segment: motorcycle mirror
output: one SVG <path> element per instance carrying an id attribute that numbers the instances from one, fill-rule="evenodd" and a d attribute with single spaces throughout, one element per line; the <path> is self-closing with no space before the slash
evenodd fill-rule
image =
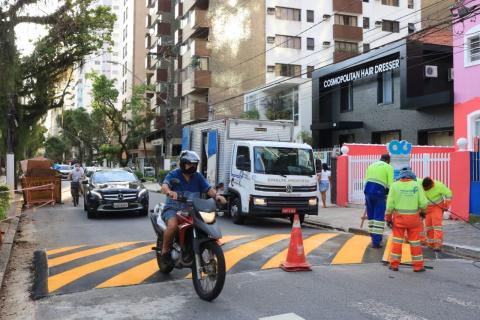
<path id="1" fill-rule="evenodd" d="M 179 185 L 180 184 L 180 180 L 177 178 L 173 178 L 171 181 L 172 185 Z"/>

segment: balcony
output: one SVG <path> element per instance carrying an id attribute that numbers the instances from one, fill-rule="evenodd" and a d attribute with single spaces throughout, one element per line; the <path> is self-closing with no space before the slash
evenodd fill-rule
<path id="1" fill-rule="evenodd" d="M 188 24 L 182 29 L 183 33 L 183 39 L 181 40 L 185 41 L 191 37 L 196 33 L 209 27 L 208 26 L 207 10 L 204 10 L 194 9 L 192 13 L 192 15 L 190 23 Z M 206 34 L 202 34 L 202 37 L 206 37 L 208 35 Z"/>
<path id="2" fill-rule="evenodd" d="M 162 22 L 157 22 L 156 26 L 155 27 L 155 34 L 158 36 L 170 35 L 171 33 L 171 27 L 170 23 Z"/>
<path id="3" fill-rule="evenodd" d="M 171 1 L 169 0 L 158 0 L 157 3 L 157 12 L 171 12 Z"/>
<path id="4" fill-rule="evenodd" d="M 211 72 L 208 70 L 195 70 L 187 72 L 186 79 L 182 83 L 182 87 L 183 91 L 182 94 L 185 95 L 192 93 L 205 91 L 207 89 L 211 87 Z"/>
<path id="5" fill-rule="evenodd" d="M 161 116 L 156 116 L 155 119 L 155 123 L 154 128 L 157 130 L 164 130 L 166 127 L 166 121 L 165 117 Z"/>
<path id="6" fill-rule="evenodd" d="M 208 47 L 208 41 L 206 40 L 200 39 L 196 39 L 192 42 L 191 46 L 191 50 L 192 56 L 196 55 L 197 56 L 208 57 L 211 55 L 211 51 Z"/>
<path id="7" fill-rule="evenodd" d="M 182 84 L 178 83 L 176 84 L 174 84 L 174 97 L 181 97 L 182 95 Z"/>
<path id="8" fill-rule="evenodd" d="M 336 63 L 350 58 L 355 56 L 359 54 L 359 52 L 351 51 L 343 51 L 335 50 L 333 56 L 333 62 Z"/>
<path id="9" fill-rule="evenodd" d="M 183 3 L 179 2 L 178 1 L 175 5 L 175 19 L 180 19 L 183 15 Z"/>
<path id="10" fill-rule="evenodd" d="M 182 114 L 182 124 L 184 124 L 208 120 L 208 104 L 205 102 L 194 101 L 190 101 L 188 109 L 183 113 Z"/>
<path id="11" fill-rule="evenodd" d="M 183 12 L 186 13 L 195 5 L 196 8 L 205 9 L 207 9 L 209 4 L 209 0 L 184 0 L 183 3 Z"/>
<path id="12" fill-rule="evenodd" d="M 174 34 L 174 43 L 175 45 L 182 42 L 183 40 L 183 34 L 182 29 L 177 29 Z"/>
<path id="13" fill-rule="evenodd" d="M 155 68 L 154 58 L 152 56 L 148 55 L 147 55 L 145 59 L 145 68 L 148 70 L 154 70 Z"/>
<path id="14" fill-rule="evenodd" d="M 344 25 L 333 24 L 333 39 L 336 40 L 350 41 L 357 42 L 361 42 L 363 39 L 363 29 L 359 27 Z"/>
<path id="15" fill-rule="evenodd" d="M 168 69 L 157 69 L 156 74 L 156 82 L 167 82 L 168 80 Z"/>
<path id="16" fill-rule="evenodd" d="M 363 1 L 361 0 L 351 0 L 347 1 L 343 0 L 332 0 L 333 2 L 333 11 L 336 12 L 350 13 L 357 14 L 362 14 L 363 12 Z"/>

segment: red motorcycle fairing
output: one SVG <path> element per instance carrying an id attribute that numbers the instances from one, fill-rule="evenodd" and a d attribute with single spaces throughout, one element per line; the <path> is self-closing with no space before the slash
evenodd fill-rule
<path id="1" fill-rule="evenodd" d="M 193 218 L 190 216 L 184 216 L 180 214 L 177 214 L 178 222 L 178 229 L 179 227 L 178 235 L 179 239 L 179 243 L 183 248 L 183 246 L 185 242 L 185 236 L 188 230 L 193 227 Z"/>

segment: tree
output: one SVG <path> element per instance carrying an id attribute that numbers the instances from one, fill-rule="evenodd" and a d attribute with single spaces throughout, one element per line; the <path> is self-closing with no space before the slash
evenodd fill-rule
<path id="1" fill-rule="evenodd" d="M 11 114 L 11 117 L 0 117 L 0 128 L 4 133 L 10 124 L 15 137 L 14 150 L 18 161 L 26 155 L 25 149 L 32 146 L 28 143 L 32 136 L 30 132 L 49 109 L 62 107 L 72 75 L 73 67 L 82 63 L 84 57 L 95 52 L 106 45 L 112 44 L 111 36 L 115 19 L 115 15 L 111 13 L 109 8 L 104 6 L 92 7 L 93 0 L 67 0 L 59 1 L 59 6 L 53 13 L 42 16 L 38 16 L 25 14 L 28 6 L 38 4 L 41 0 L 17 0 L 8 2 L 10 6 L 4 5 L 0 9 L 0 111 L 2 115 Z M 33 23 L 47 27 L 48 34 L 36 42 L 33 53 L 21 58 L 15 45 L 15 26 L 23 23 Z M 0 141 L 3 150 L 7 144 L 7 137 L 3 134 Z M 67 76 L 66 87 L 58 87 Z"/>
<path id="2" fill-rule="evenodd" d="M 306 144 L 312 145 L 312 143 L 313 141 L 311 132 L 305 130 L 301 130 L 303 131 L 300 131 L 297 137 L 297 138 L 301 139 L 303 143 L 308 143 Z"/>
<path id="3" fill-rule="evenodd" d="M 244 111 L 241 115 L 240 117 L 244 119 L 251 119 L 258 120 L 260 117 L 259 111 L 256 109 L 251 109 L 253 110 Z"/>
<path id="4" fill-rule="evenodd" d="M 293 112 L 292 104 L 290 98 L 275 96 L 266 98 L 263 102 L 266 112 L 266 117 L 270 120 L 292 120 Z"/>
<path id="5" fill-rule="evenodd" d="M 60 163 L 64 161 L 63 160 L 64 154 L 66 154 L 70 151 L 67 145 L 61 138 L 53 136 L 47 139 L 44 144 L 45 150 L 45 157 Z"/>

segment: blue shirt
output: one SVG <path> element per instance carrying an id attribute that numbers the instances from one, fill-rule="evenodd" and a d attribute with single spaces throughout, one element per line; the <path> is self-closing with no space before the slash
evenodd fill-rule
<path id="1" fill-rule="evenodd" d="M 201 193 L 207 193 L 211 187 L 205 178 L 200 173 L 196 172 L 190 176 L 189 182 L 187 181 L 182 173 L 180 167 L 170 172 L 164 179 L 163 184 L 167 184 L 171 190 L 176 192 L 185 197 L 191 199 L 196 198 L 200 198 Z M 185 204 L 169 198 L 167 199 L 165 207 L 180 210 L 184 208 Z M 171 181 L 175 178 L 181 182 L 178 184 L 172 185 Z"/>

